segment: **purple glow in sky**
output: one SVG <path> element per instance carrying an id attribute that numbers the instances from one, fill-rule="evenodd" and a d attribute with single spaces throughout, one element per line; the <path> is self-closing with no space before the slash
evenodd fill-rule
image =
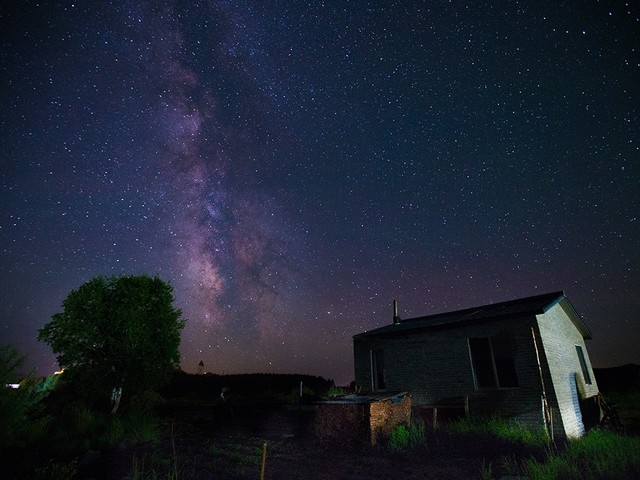
<path id="1" fill-rule="evenodd" d="M 391 322 L 391 299 L 398 298 L 403 319 L 563 289 L 595 336 L 588 346 L 595 367 L 639 363 L 640 277 L 640 167 L 638 147 L 639 10 L 636 4 L 477 3 L 363 2 L 206 2 L 109 2 L 100 5 L 12 2 L 0 8 L 1 124 L 0 281 L 0 330 L 3 342 L 16 346 L 43 375 L 58 367 L 48 346 L 36 342 L 37 331 L 57 312 L 69 292 L 97 275 L 156 274 L 173 285 L 177 305 L 188 319 L 181 344 L 182 369 L 194 373 L 201 359 L 208 371 L 219 373 L 271 372 L 315 374 L 347 384 L 353 378 L 352 335 Z"/>

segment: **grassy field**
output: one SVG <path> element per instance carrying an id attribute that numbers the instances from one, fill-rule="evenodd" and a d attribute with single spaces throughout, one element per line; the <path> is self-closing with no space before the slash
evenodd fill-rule
<path id="1" fill-rule="evenodd" d="M 227 379 L 215 378 L 216 386 L 201 384 L 194 391 L 181 384 L 180 389 L 164 391 L 164 396 L 146 395 L 132 399 L 115 415 L 42 380 L 32 380 L 16 391 L 4 391 L 0 400 L 3 425 L 1 441 L 3 478 L 46 479 L 172 479 L 257 479 L 264 472 L 264 479 L 410 479 L 466 478 L 498 479 L 505 475 L 521 476 L 531 479 L 611 479 L 640 478 L 639 392 L 609 393 L 606 398 L 617 406 L 628 433 L 594 429 L 582 438 L 565 445 L 550 445 L 543 431 L 532 431 L 519 424 L 497 417 L 460 420 L 433 431 L 418 421 L 397 428 L 388 440 L 375 448 L 359 444 L 326 444 L 315 434 L 312 401 L 328 393 L 327 383 L 311 379 L 323 392 L 304 386 L 302 403 L 296 378 L 281 378 L 278 387 L 268 387 L 270 378 L 252 377 L 252 389 L 265 388 L 246 396 L 238 386 L 222 399 L 218 389 Z"/>

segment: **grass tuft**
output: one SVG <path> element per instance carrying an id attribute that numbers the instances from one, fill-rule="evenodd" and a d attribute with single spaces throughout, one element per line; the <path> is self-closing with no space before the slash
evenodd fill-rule
<path id="1" fill-rule="evenodd" d="M 395 427 L 390 436 L 389 445 L 392 451 L 402 453 L 426 447 L 427 443 L 424 423 L 416 420 L 407 426 L 403 425 L 399 425 Z"/>

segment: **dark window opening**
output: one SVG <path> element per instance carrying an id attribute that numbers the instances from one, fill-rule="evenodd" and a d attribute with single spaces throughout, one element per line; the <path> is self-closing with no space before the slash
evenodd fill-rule
<path id="1" fill-rule="evenodd" d="M 371 353 L 372 375 L 373 381 L 373 390 L 376 391 L 386 390 L 385 366 L 384 365 L 384 351 L 380 349 L 376 350 L 372 350 Z"/>
<path id="2" fill-rule="evenodd" d="M 507 334 L 501 334 L 490 338 L 495 364 L 496 371 L 498 382 L 500 388 L 513 388 L 518 387 L 518 383 L 513 355 L 513 349 L 511 343 L 511 337 Z"/>
<path id="3" fill-rule="evenodd" d="M 578 356 L 584 380 L 586 384 L 591 384 L 592 382 L 582 347 L 578 345 L 575 345 Z"/>
<path id="4" fill-rule="evenodd" d="M 469 338 L 469 346 L 471 354 L 473 370 L 475 375 L 476 385 L 479 388 L 488 388 L 497 386 L 493 366 L 493 362 L 489 338 Z"/>
<path id="5" fill-rule="evenodd" d="M 490 337 L 469 338 L 469 346 L 476 388 L 514 388 L 518 387 L 518 382 L 514 360 L 511 338 L 508 334 L 502 334 L 489 338 Z"/>

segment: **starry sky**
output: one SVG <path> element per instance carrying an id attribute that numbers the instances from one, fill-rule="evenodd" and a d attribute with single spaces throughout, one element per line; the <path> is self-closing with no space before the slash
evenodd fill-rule
<path id="1" fill-rule="evenodd" d="M 59 311 L 66 294 L 97 275 L 154 274 L 174 285 L 175 305 L 188 318 L 181 343 L 182 369 L 194 373 L 200 359 L 212 373 L 308 373 L 346 384 L 353 379 L 352 335 L 392 322 L 392 299 L 398 299 L 400 317 L 410 318 L 563 289 L 594 335 L 588 346 L 594 367 L 640 363 L 640 161 L 638 137 L 640 8 L 636 1 L 431 1 L 153 1 L 61 2 L 11 0 L 0 5 L 0 338 L 22 352 L 41 375 L 58 368 L 52 351 L 36 339 L 38 330 Z"/>

